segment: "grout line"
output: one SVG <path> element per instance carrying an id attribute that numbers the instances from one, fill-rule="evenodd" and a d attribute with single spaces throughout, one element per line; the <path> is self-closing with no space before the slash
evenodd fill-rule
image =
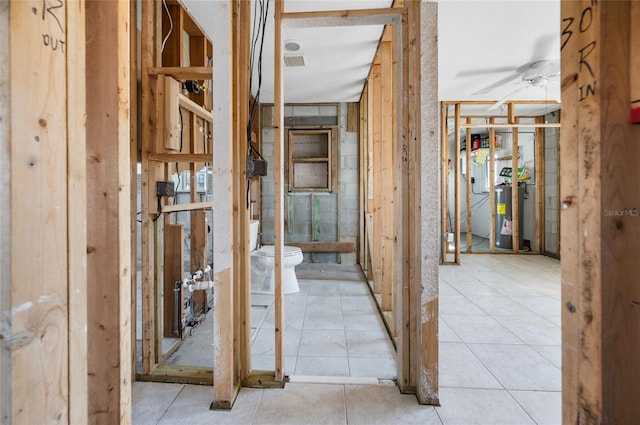
<path id="1" fill-rule="evenodd" d="M 178 391 L 176 395 L 167 406 L 162 414 L 159 418 L 156 424 L 159 424 L 162 420 L 162 419 L 167 413 L 171 408 L 177 399 L 184 390 L 186 386 L 185 384 L 182 384 L 182 388 Z"/>

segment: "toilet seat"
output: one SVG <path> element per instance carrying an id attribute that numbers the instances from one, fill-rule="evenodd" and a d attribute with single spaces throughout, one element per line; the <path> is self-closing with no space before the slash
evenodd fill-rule
<path id="1" fill-rule="evenodd" d="M 275 257 L 275 247 L 272 245 L 264 245 L 254 253 L 257 255 L 268 257 Z M 290 257 L 295 256 L 301 254 L 301 249 L 297 247 L 289 246 L 283 246 L 283 257 Z"/>

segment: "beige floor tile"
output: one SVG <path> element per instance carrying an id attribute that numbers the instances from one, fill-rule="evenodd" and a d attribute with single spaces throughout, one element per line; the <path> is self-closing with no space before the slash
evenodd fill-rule
<path id="1" fill-rule="evenodd" d="M 395 358 L 364 358 L 348 357 L 349 364 L 350 376 L 355 377 L 372 377 L 380 379 L 393 379 L 397 377 L 396 363 Z"/>
<path id="2" fill-rule="evenodd" d="M 444 425 L 535 425 L 528 415 L 506 390 L 454 388 L 441 388 L 439 393 L 441 406 L 435 408 Z"/>
<path id="3" fill-rule="evenodd" d="M 347 357 L 347 351 L 344 331 L 340 330 L 303 330 L 298 355 L 303 356 L 338 357 Z"/>
<path id="4" fill-rule="evenodd" d="M 439 384 L 444 387 L 484 388 L 491 389 L 503 389 L 503 387 L 490 372 L 475 356 L 464 343 L 449 343 L 441 342 L 439 346 Z"/>
<path id="5" fill-rule="evenodd" d="M 370 386 L 349 385 L 345 387 L 348 420 L 349 425 L 440 425 L 442 425 L 433 407 L 429 406 L 419 405 L 414 395 L 406 394 L 401 394 L 395 385 L 374 385 Z"/>
<path id="6" fill-rule="evenodd" d="M 213 388 L 208 386 L 187 385 L 157 425 L 214 425 L 218 424 L 231 425 L 247 425 L 252 424 L 263 390 L 258 389 L 244 388 L 240 391 L 232 409 L 217 411 L 210 410 L 210 406 L 213 399 Z"/>
<path id="7" fill-rule="evenodd" d="M 290 383 L 283 389 L 273 389 L 265 390 L 257 410 L 254 422 L 255 425 L 337 425 L 346 424 L 346 415 L 344 391 L 344 385 Z"/>
<path id="8" fill-rule="evenodd" d="M 524 342 L 503 326 L 498 323 L 494 318 L 487 316 L 479 316 L 453 315 L 441 315 L 441 319 L 445 321 L 462 341 L 468 343 L 493 343 L 516 344 L 524 344 Z"/>
<path id="9" fill-rule="evenodd" d="M 459 296 L 439 296 L 439 302 L 440 314 L 445 315 L 464 315 L 468 316 L 475 315 L 483 315 L 487 314 L 466 297 L 461 295 Z"/>
<path id="10" fill-rule="evenodd" d="M 329 357 L 307 356 L 298 356 L 295 371 L 295 375 L 315 376 L 350 376 L 349 369 L 349 363 L 347 357 Z"/>
<path id="11" fill-rule="evenodd" d="M 496 316 L 493 318 L 526 343 L 532 345 L 561 345 L 561 328 L 551 323 L 540 316 L 532 314 L 520 314 L 522 315 Z"/>
<path id="12" fill-rule="evenodd" d="M 380 332 L 364 331 L 345 331 L 347 348 L 349 357 L 359 357 L 382 358 L 393 357 L 395 354 L 395 350 L 387 335 Z"/>
<path id="13" fill-rule="evenodd" d="M 525 345 L 477 344 L 468 344 L 471 350 L 505 388 L 511 390 L 528 390 L 561 391 L 561 374 L 559 368 L 530 347 Z"/>
<path id="14" fill-rule="evenodd" d="M 528 414 L 533 418 L 537 425 L 562 425 L 562 397 L 560 392 L 526 391 L 509 391 L 512 395 Z"/>
<path id="15" fill-rule="evenodd" d="M 179 384 L 158 383 L 144 382 L 134 382 L 132 386 L 132 423 L 135 425 L 156 425 L 162 416 L 174 400 L 183 389 L 185 385 Z"/>

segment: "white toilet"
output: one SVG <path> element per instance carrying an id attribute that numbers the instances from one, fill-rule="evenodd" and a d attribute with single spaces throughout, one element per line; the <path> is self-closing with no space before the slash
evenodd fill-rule
<path id="1" fill-rule="evenodd" d="M 273 245 L 265 245 L 258 249 L 257 246 L 257 238 L 259 225 L 259 221 L 251 219 L 250 226 L 251 268 L 251 283 L 252 291 L 270 293 L 274 293 L 274 263 L 275 250 Z M 303 255 L 300 248 L 288 246 L 283 246 L 283 289 L 285 294 L 297 293 L 299 290 L 299 286 L 295 271 L 295 266 L 299 265 L 303 259 Z"/>

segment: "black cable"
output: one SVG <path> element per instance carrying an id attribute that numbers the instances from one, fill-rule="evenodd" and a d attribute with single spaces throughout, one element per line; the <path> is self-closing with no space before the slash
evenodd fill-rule
<path id="1" fill-rule="evenodd" d="M 154 222 L 162 215 L 162 211 L 161 198 L 159 195 L 157 198 L 157 214 L 154 216 L 153 221 Z"/>

